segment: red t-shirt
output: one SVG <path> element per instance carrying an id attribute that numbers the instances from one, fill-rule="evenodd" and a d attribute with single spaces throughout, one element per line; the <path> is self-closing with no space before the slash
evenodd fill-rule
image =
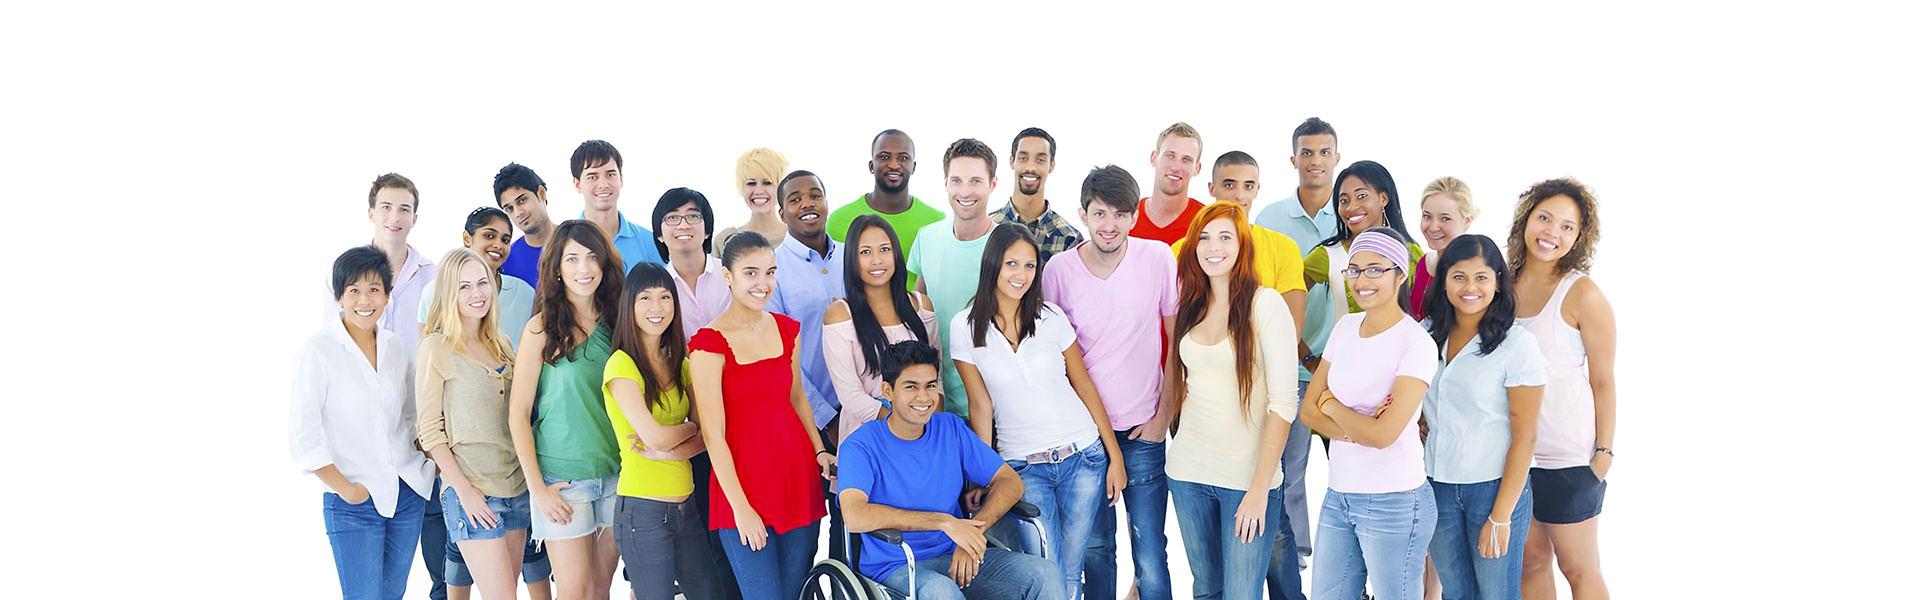
<path id="1" fill-rule="evenodd" d="M 1205 205 L 1192 198 L 1188 198 L 1186 206 L 1173 222 L 1163 226 L 1154 224 L 1148 216 L 1147 199 L 1142 199 L 1138 209 L 1139 217 L 1129 234 L 1132 237 L 1158 240 L 1171 246 L 1185 237 L 1191 222 Z"/>
<path id="2" fill-rule="evenodd" d="M 689 342 L 689 350 L 712 352 L 726 357 L 721 380 L 727 441 L 739 481 L 747 499 L 764 523 L 780 534 L 818 521 L 826 516 L 818 466 L 809 436 L 791 403 L 793 354 L 800 324 L 784 315 L 772 314 L 783 342 L 783 354 L 747 364 L 738 364 L 724 335 L 711 328 L 701 328 Z M 714 473 L 711 478 L 709 528 L 713 530 L 735 528 L 733 510 Z"/>

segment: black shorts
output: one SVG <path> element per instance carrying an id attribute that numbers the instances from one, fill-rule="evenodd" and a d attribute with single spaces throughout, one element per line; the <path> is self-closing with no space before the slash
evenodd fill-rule
<path id="1" fill-rule="evenodd" d="M 1532 468 L 1530 474 L 1530 480 L 1534 495 L 1534 518 L 1543 523 L 1560 525 L 1579 523 L 1598 516 L 1601 512 L 1607 483 L 1597 478 L 1589 465 L 1557 469 Z"/>

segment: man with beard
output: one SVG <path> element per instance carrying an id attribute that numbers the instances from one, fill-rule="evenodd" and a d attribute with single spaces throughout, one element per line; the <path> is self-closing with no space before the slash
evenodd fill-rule
<path id="1" fill-rule="evenodd" d="M 1191 178 L 1200 172 L 1202 144 L 1198 131 L 1185 122 L 1177 122 L 1161 132 L 1156 142 L 1156 148 L 1149 157 L 1154 169 L 1151 195 L 1140 202 L 1137 222 L 1130 233 L 1134 237 L 1152 239 L 1171 245 L 1184 237 L 1191 221 L 1203 207 L 1201 203 L 1187 195 Z"/>
<path id="2" fill-rule="evenodd" d="M 519 279 L 537 288 L 540 283 L 538 264 L 542 250 L 553 234 L 554 228 L 549 215 L 544 181 L 531 169 L 517 163 L 510 163 L 498 171 L 493 182 L 494 197 L 500 208 L 522 232 L 522 237 L 512 243 L 506 258 L 499 268 L 502 273 Z M 517 331 L 514 338 L 517 344 L 518 335 Z"/>
<path id="3" fill-rule="evenodd" d="M 1009 159 L 1010 170 L 1016 175 L 1016 187 L 1007 205 L 991 213 L 990 217 L 996 223 L 1014 222 L 1027 226 L 1034 234 L 1038 242 L 1038 259 L 1043 265 L 1052 255 L 1070 250 L 1083 239 L 1081 233 L 1070 223 L 1052 210 L 1045 196 L 1045 184 L 1055 165 L 1056 145 L 1053 137 L 1041 128 L 1032 127 L 1019 132 L 1014 139 Z"/>
<path id="4" fill-rule="evenodd" d="M 889 223 L 895 231 L 903 248 L 912 249 L 920 228 L 945 218 L 941 211 L 909 195 L 909 181 L 916 167 L 914 143 L 908 135 L 898 129 L 889 129 L 878 134 L 870 144 L 869 170 L 875 178 L 873 191 L 834 211 L 828 217 L 826 230 L 833 240 L 844 243 L 847 230 L 855 218 L 864 214 L 877 214 Z M 919 283 L 919 275 L 909 272 L 908 287 L 913 288 Z"/>

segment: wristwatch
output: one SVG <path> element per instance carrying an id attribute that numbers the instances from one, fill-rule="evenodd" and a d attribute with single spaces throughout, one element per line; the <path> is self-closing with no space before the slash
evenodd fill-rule
<path id="1" fill-rule="evenodd" d="M 1319 353 L 1314 353 L 1301 357 L 1299 362 L 1303 365 L 1311 361 L 1319 359 L 1323 356 Z"/>

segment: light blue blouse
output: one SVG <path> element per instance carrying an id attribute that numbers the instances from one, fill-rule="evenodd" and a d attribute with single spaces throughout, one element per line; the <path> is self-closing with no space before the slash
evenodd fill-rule
<path id="1" fill-rule="evenodd" d="M 1436 481 L 1459 484 L 1487 482 L 1502 477 L 1511 438 L 1508 392 L 1511 387 L 1544 386 L 1547 382 L 1547 363 L 1535 337 L 1519 325 L 1513 325 L 1504 340 L 1490 355 L 1480 356 L 1480 337 L 1476 335 L 1451 361 L 1441 361 L 1422 406 L 1429 432 L 1425 447 L 1428 476 Z"/>

